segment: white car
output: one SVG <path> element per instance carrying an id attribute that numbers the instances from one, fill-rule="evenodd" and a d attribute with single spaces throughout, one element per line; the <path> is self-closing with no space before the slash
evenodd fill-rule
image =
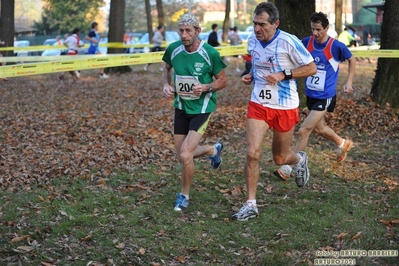
<path id="1" fill-rule="evenodd" d="M 41 56 L 57 56 L 61 55 L 62 51 L 63 50 L 57 49 L 49 49 L 42 52 Z M 52 46 L 50 45 L 58 46 L 57 39 L 48 39 L 42 44 L 45 45 Z"/>
<path id="2" fill-rule="evenodd" d="M 243 42 L 247 42 L 247 40 L 249 37 L 253 32 L 245 31 L 243 32 L 238 32 L 238 34 L 240 38 Z"/>
<path id="3" fill-rule="evenodd" d="M 27 50 L 16 50 L 18 49 L 14 50 L 14 55 L 19 57 L 24 56 L 29 56 L 33 53 Z M 27 40 L 20 40 L 18 41 L 14 41 L 14 47 L 25 47 L 30 46 L 30 42 Z"/>

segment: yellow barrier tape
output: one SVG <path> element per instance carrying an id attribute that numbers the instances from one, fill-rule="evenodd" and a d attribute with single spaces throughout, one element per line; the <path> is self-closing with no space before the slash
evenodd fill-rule
<path id="1" fill-rule="evenodd" d="M 32 46 L 10 47 L 0 47 L 0 51 L 10 51 L 14 50 L 15 52 L 20 51 L 41 51 L 57 49 L 58 50 L 65 50 L 68 48 L 65 46 L 55 46 L 51 45 L 51 46 L 46 45 L 46 46 L 42 45 L 40 46 Z M 111 43 L 100 43 L 99 45 L 100 47 L 115 48 L 122 48 L 147 47 L 151 47 L 154 45 L 152 44 L 128 44 L 122 43 L 115 42 Z M 86 43 L 82 48 L 89 48 L 90 45 Z M 167 47 L 168 44 L 162 44 L 161 47 Z"/>
<path id="2" fill-rule="evenodd" d="M 153 52 L 155 53 L 139 54 L 126 54 L 104 55 L 94 55 L 81 57 L 75 56 L 60 56 L 60 61 L 55 61 L 36 63 L 30 63 L 15 65 L 9 65 L 0 67 L 0 78 L 24 76 L 30 75 L 45 74 L 57 72 L 102 68 L 130 65 L 161 62 L 162 58 L 163 52 Z"/>
<path id="3" fill-rule="evenodd" d="M 42 51 L 54 49 L 62 50 L 66 50 L 68 48 L 65 46 L 54 46 L 43 45 L 39 46 L 30 46 L 12 47 L 0 47 L 0 51 L 10 51 L 14 50 L 14 52 L 23 51 Z M 90 44 L 86 44 L 82 47 L 88 48 Z"/>
<path id="4" fill-rule="evenodd" d="M 60 45 L 62 46 L 58 46 L 46 45 L 47 46 L 42 45 L 40 46 L 32 46 L 10 47 L 0 47 L 0 52 L 3 51 L 16 51 L 14 52 L 23 51 L 41 51 L 57 49 L 58 50 L 66 50 L 67 48 L 66 46 Z M 152 44 L 129 44 L 117 42 L 113 42 L 109 43 L 100 43 L 99 45 L 100 47 L 115 48 L 136 48 L 147 47 L 151 47 L 154 45 Z M 168 43 L 164 43 L 160 46 L 166 48 L 170 44 Z M 89 48 L 90 44 L 86 44 L 82 47 L 85 48 Z M 230 45 L 227 43 L 222 43 L 223 46 L 228 45 Z"/>
<path id="5" fill-rule="evenodd" d="M 71 56 L 64 55 L 62 56 L 31 56 L 9 57 L 0 57 L 0 62 L 11 62 L 15 63 L 24 62 L 35 62 L 52 61 L 65 60 L 68 56 L 72 60 L 76 60 L 82 58 L 92 58 L 95 55 L 81 55 Z M 238 45 L 236 46 L 228 46 L 218 47 L 216 48 L 222 56 L 229 56 L 234 55 L 245 54 L 247 53 L 246 49 L 246 45 Z M 111 56 L 112 54 L 108 55 L 100 55 L 103 56 Z M 139 53 L 135 55 L 144 55 Z M 132 54 L 124 54 L 127 55 L 134 55 Z M 148 62 L 144 62 L 143 64 L 147 63 Z"/>
<path id="6" fill-rule="evenodd" d="M 135 54 L 120 54 L 98 55 L 57 56 L 47 57 L 42 57 L 38 56 L 34 57 L 0 57 L 0 62 L 31 62 L 29 63 L 10 65 L 0 67 L 0 78 L 13 77 L 60 72 L 78 70 L 113 67 L 152 63 L 158 63 L 162 61 L 163 52 L 153 52 L 155 53 Z M 370 57 L 399 58 L 399 50 L 370 50 L 352 49 L 351 51 L 355 57 Z M 229 56 L 243 54 L 247 54 L 246 45 L 238 45 L 236 46 L 217 47 L 216 49 L 220 52 L 221 56 Z"/>

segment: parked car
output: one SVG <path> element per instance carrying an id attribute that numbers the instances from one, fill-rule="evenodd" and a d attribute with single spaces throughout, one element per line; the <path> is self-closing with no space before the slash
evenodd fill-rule
<path id="1" fill-rule="evenodd" d="M 201 32 L 198 37 L 200 40 L 203 40 L 207 42 L 210 32 L 211 33 L 210 31 L 208 32 Z"/>
<path id="2" fill-rule="evenodd" d="M 253 32 L 250 32 L 245 31 L 241 32 L 238 32 L 239 37 L 240 37 L 243 42 L 247 42 L 247 40 L 249 37 Z"/>
<path id="3" fill-rule="evenodd" d="M 51 46 L 49 45 L 55 45 L 53 44 L 57 42 L 57 39 L 53 38 L 50 39 L 46 39 L 43 44 L 44 45 L 46 46 L 47 45 Z"/>
<path id="4" fill-rule="evenodd" d="M 13 47 L 25 47 L 30 46 L 30 42 L 27 40 L 20 40 L 18 41 L 14 41 Z M 27 50 L 16 50 L 18 49 L 14 50 L 14 56 L 31 56 L 32 54 L 32 52 Z"/>
<path id="5" fill-rule="evenodd" d="M 254 30 L 254 26 L 252 25 L 250 26 L 248 26 L 245 31 L 248 32 L 253 32 Z"/>
<path id="6" fill-rule="evenodd" d="M 166 43 L 167 44 L 171 43 L 175 41 L 180 40 L 180 37 L 178 33 L 174 31 L 165 31 L 165 35 Z M 145 47 L 135 47 L 131 48 L 131 53 L 147 53 L 150 51 L 151 47 L 147 46 Z M 140 39 L 137 43 L 138 44 L 149 44 L 149 34 L 147 33 L 145 33 Z"/>
<path id="7" fill-rule="evenodd" d="M 50 49 L 43 51 L 41 54 L 41 56 L 56 56 L 61 55 L 61 53 L 62 51 L 58 49 Z M 55 45 L 56 46 L 58 45 L 57 41 L 58 40 L 53 38 L 51 39 L 46 39 L 43 44 L 43 45 L 47 46 L 51 46 Z"/>

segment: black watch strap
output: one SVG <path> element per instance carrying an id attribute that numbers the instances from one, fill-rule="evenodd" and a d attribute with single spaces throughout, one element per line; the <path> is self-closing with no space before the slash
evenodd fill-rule
<path id="1" fill-rule="evenodd" d="M 283 73 L 285 77 L 285 78 L 283 79 L 288 80 L 292 79 L 292 73 L 290 69 L 286 69 L 282 71 L 284 72 Z"/>

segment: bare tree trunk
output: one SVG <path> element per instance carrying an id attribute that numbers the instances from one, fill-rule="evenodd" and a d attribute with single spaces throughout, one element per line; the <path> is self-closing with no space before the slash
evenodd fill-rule
<path id="1" fill-rule="evenodd" d="M 149 0 L 145 0 L 146 15 L 147 19 L 147 26 L 149 37 L 150 43 L 152 43 L 153 32 L 152 25 L 151 8 L 150 2 Z"/>
<path id="2" fill-rule="evenodd" d="M 307 36 L 311 35 L 310 21 L 310 17 L 315 11 L 315 0 L 275 0 L 275 6 L 279 9 L 280 17 L 280 24 L 279 28 L 287 32 L 296 36 L 301 39 Z M 306 97 L 304 93 L 305 86 L 304 79 L 298 79 L 297 84 L 301 105 L 301 106 L 305 106 L 306 101 Z"/>
<path id="3" fill-rule="evenodd" d="M 289 33 L 296 35 L 300 39 L 310 35 L 311 33 L 309 17 L 315 12 L 315 0 L 275 0 L 275 4 L 278 9 L 280 13 L 280 24 L 279 28 Z"/>
<path id="4" fill-rule="evenodd" d="M 156 4 L 158 13 L 158 21 L 159 25 L 165 25 L 165 21 L 163 9 L 162 0 L 156 0 Z"/>
<path id="5" fill-rule="evenodd" d="M 393 108 L 399 108 L 399 58 L 379 58 L 375 78 L 374 78 L 370 95 L 373 100 L 382 106 L 388 103 Z M 395 0 L 385 0 L 384 11 L 381 34 L 381 49 L 399 50 L 399 17 L 397 14 L 397 10 L 399 10 L 399 1 Z"/>
<path id="6" fill-rule="evenodd" d="M 15 1 L 13 0 L 1 0 L 0 22 L 0 39 L 5 42 L 4 46 L 8 47 L 12 47 L 13 46 L 15 30 L 14 25 L 14 15 Z M 14 51 L 10 50 L 12 51 L 8 51 L 2 52 L 6 56 L 12 56 Z"/>
<path id="7" fill-rule="evenodd" d="M 342 31 L 342 16 L 343 0 L 336 0 L 335 3 L 335 31 L 336 29 L 338 36 Z"/>
<path id="8" fill-rule="evenodd" d="M 231 2 L 230 0 L 226 0 L 226 4 L 225 17 L 223 23 L 223 27 L 222 40 L 225 41 L 227 40 L 227 36 L 229 31 L 229 18 L 231 10 Z"/>
<path id="9" fill-rule="evenodd" d="M 123 43 L 123 39 L 125 28 L 124 30 L 125 22 L 125 0 L 111 0 L 110 6 L 109 25 L 109 31 L 108 36 L 109 42 L 116 42 Z M 106 70 L 110 70 L 113 72 L 118 72 L 122 73 L 131 71 L 131 68 L 128 66 L 122 66 L 118 67 L 114 67 Z M 114 49 L 109 49 L 110 53 L 123 53 L 123 48 L 112 48 Z"/>

